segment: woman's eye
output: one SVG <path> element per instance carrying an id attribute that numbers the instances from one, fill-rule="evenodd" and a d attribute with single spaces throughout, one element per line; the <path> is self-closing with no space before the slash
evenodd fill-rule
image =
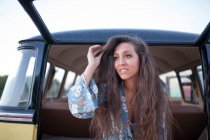
<path id="1" fill-rule="evenodd" d="M 126 55 L 127 58 L 130 58 L 132 56 L 130 55 Z"/>
<path id="2" fill-rule="evenodd" d="M 118 57 L 114 57 L 114 61 L 118 60 L 120 58 Z"/>

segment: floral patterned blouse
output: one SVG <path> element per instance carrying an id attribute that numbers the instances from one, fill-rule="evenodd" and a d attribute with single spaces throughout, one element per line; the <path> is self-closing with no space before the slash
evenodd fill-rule
<path id="1" fill-rule="evenodd" d="M 69 108 L 72 115 L 78 118 L 84 119 L 91 118 L 94 116 L 94 112 L 95 110 L 98 106 L 98 102 L 99 102 L 106 99 L 101 99 L 102 98 L 106 96 L 100 95 L 100 99 L 99 98 L 98 94 L 104 94 L 105 88 L 105 87 L 100 88 L 99 90 L 94 80 L 91 80 L 91 81 L 88 87 L 86 83 L 83 75 L 82 74 L 80 79 L 75 85 L 71 87 L 69 92 L 68 94 L 68 98 Z M 122 114 L 122 119 L 119 136 L 120 140 L 133 140 L 132 134 L 134 129 L 135 129 L 135 124 L 133 124 L 129 121 L 128 116 L 128 110 L 126 104 L 124 93 L 122 87 L 119 92 L 120 92 L 123 113 Z M 114 134 L 114 132 L 112 136 L 104 136 L 104 140 L 116 140 L 119 138 Z M 166 140 L 166 132 L 161 140 Z M 165 127 L 165 123 L 163 123 L 163 128 Z M 125 130 L 127 131 L 122 131 Z"/>

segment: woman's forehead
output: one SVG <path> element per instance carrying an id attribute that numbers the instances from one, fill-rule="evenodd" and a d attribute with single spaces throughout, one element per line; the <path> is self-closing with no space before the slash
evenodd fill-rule
<path id="1" fill-rule="evenodd" d="M 115 48 L 114 53 L 125 52 L 131 52 L 135 51 L 134 46 L 132 43 L 126 42 L 125 43 L 121 43 Z"/>

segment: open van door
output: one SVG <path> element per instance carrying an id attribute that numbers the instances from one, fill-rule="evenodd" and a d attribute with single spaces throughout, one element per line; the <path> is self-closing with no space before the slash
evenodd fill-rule
<path id="1" fill-rule="evenodd" d="M 201 45 L 200 50 L 201 58 L 202 62 L 201 60 L 203 70 L 204 88 L 204 107 L 206 116 L 208 132 L 208 139 L 210 139 L 210 107 L 210 22 L 204 31 L 201 35 L 197 42 L 198 45 Z"/>
<path id="2" fill-rule="evenodd" d="M 39 127 L 40 119 L 39 117 L 40 113 L 41 100 L 43 93 L 43 84 L 45 75 L 45 67 L 47 59 L 48 46 L 51 42 L 49 40 L 48 33 L 46 30 L 42 30 L 41 34 L 46 37 L 46 42 L 40 41 L 34 41 L 29 43 L 23 41 L 19 42 L 20 45 L 17 50 L 18 54 L 18 60 L 16 60 L 17 67 L 13 71 L 9 76 L 2 94 L 0 97 L 0 140 L 34 140 L 39 139 Z M 18 0 L 27 12 L 34 16 L 33 19 L 41 24 L 34 23 L 41 28 L 43 27 L 42 21 L 39 19 L 39 15 L 35 9 L 33 5 L 31 0 Z M 42 31 L 46 31 L 45 33 Z"/>
<path id="3" fill-rule="evenodd" d="M 46 54 L 46 48 L 45 43 L 35 42 L 32 44 L 22 43 L 18 48 L 19 60 L 17 60 L 18 66 L 14 71 L 9 77 L 5 86 L 4 91 L 0 99 L 0 140 L 12 140 L 16 139 L 23 140 L 37 140 L 37 133 L 39 126 L 39 109 L 40 99 L 44 88 L 41 87 L 43 79 L 43 65 L 45 58 Z"/>

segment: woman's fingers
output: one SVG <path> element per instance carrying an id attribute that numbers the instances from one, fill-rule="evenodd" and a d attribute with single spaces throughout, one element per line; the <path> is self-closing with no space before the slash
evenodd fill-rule
<path id="1" fill-rule="evenodd" d="M 100 45 L 94 45 L 90 47 L 89 50 L 90 53 L 94 54 L 94 57 L 96 55 L 98 51 L 102 49 L 102 46 Z"/>
<path id="2" fill-rule="evenodd" d="M 103 54 L 102 50 L 101 53 L 97 56 L 99 60 L 100 61 Z"/>
<path id="3" fill-rule="evenodd" d="M 102 49 L 100 49 L 94 52 L 94 57 L 97 57 L 103 53 Z"/>
<path id="4" fill-rule="evenodd" d="M 101 45 L 94 45 L 89 48 L 87 56 L 88 60 L 88 64 L 94 67 L 97 67 L 99 65 L 102 54 L 103 54 L 102 47 Z"/>

